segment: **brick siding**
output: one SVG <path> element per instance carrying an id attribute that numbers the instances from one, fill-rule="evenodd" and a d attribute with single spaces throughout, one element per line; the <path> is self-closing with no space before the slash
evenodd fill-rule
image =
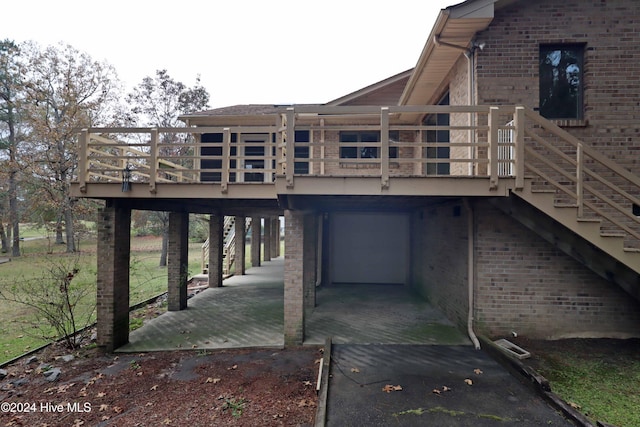
<path id="1" fill-rule="evenodd" d="M 508 335 L 512 330 L 531 337 L 544 338 L 579 337 L 619 337 L 638 336 L 638 326 L 640 322 L 640 303 L 629 297 L 621 288 L 597 275 L 590 270 L 508 216 L 493 208 L 487 203 L 481 203 L 475 207 L 476 233 L 475 247 L 476 255 L 476 319 L 478 328 L 493 336 Z"/>
<path id="2" fill-rule="evenodd" d="M 539 90 L 538 77 L 540 44 L 563 43 L 585 43 L 584 70 L 584 118 L 587 126 L 566 128 L 574 135 L 636 173 L 640 174 L 640 109 L 637 104 L 640 90 L 640 8 L 637 0 L 581 0 L 565 1 L 542 0 L 533 2 L 520 1 L 497 11 L 490 28 L 478 35 L 478 40 L 486 43 L 485 49 L 477 54 L 478 104 L 522 104 L 534 109 L 539 106 Z"/>

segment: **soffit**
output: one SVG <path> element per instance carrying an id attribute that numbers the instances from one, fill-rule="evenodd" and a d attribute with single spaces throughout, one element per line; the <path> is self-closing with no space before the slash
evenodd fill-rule
<path id="1" fill-rule="evenodd" d="M 476 33 L 487 28 L 493 19 L 495 0 L 470 0 L 441 10 L 435 24 L 419 58 L 413 73 L 400 99 L 400 105 L 422 105 L 435 104 L 441 94 L 437 92 L 454 65 L 469 46 Z M 459 48 L 452 47 L 451 45 L 459 46 Z"/>

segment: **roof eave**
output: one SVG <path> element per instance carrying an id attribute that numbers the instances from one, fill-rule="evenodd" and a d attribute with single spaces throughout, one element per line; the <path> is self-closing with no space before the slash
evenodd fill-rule
<path id="1" fill-rule="evenodd" d="M 487 28 L 493 19 L 495 0 L 469 0 L 459 4 L 441 10 L 418 60 L 417 64 L 400 98 L 399 105 L 423 105 L 437 102 L 436 97 L 440 95 L 437 91 L 455 63 L 469 45 L 477 33 Z"/>

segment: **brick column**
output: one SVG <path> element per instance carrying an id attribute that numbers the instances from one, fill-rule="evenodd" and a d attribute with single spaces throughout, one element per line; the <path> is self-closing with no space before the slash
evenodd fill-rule
<path id="1" fill-rule="evenodd" d="M 252 267 L 256 267 L 260 266 L 261 258 L 260 260 L 261 252 L 261 218 L 258 216 L 253 216 L 251 226 L 251 261 Z"/>
<path id="2" fill-rule="evenodd" d="M 280 230 L 279 217 L 274 217 L 276 218 L 272 218 L 272 226 L 271 230 L 272 234 L 271 247 L 271 252 L 272 258 L 277 258 L 280 254 L 279 255 L 280 249 L 279 250 L 280 242 Z"/>
<path id="3" fill-rule="evenodd" d="M 235 216 L 235 252 L 234 256 L 235 272 L 236 275 L 244 275 L 246 270 L 245 259 L 245 251 L 246 231 L 245 227 L 246 225 L 246 221 L 245 216 Z"/>
<path id="4" fill-rule="evenodd" d="M 209 229 L 209 258 L 208 279 L 209 287 L 222 287 L 223 249 L 223 230 L 224 216 L 220 213 L 210 216 Z"/>
<path id="5" fill-rule="evenodd" d="M 128 342 L 129 334 L 129 282 L 131 210 L 112 201 L 107 201 L 106 207 L 98 210 L 97 277 L 97 345 L 107 352 L 111 352 Z"/>
<path id="6" fill-rule="evenodd" d="M 285 210 L 285 248 L 284 271 L 284 337 L 286 346 L 302 345 L 304 337 L 304 307 L 303 284 L 303 269 L 304 217 L 302 213 L 288 210 Z"/>
<path id="7" fill-rule="evenodd" d="M 182 212 L 169 212 L 169 219 L 168 260 L 168 311 L 175 311 L 187 309 L 188 254 L 188 235 L 189 217 L 188 213 Z"/>
<path id="8" fill-rule="evenodd" d="M 272 257 L 271 247 L 272 234 L 271 230 L 272 226 L 271 217 L 264 217 L 264 240 L 263 245 L 264 249 L 263 252 L 264 261 L 270 261 Z"/>
<path id="9" fill-rule="evenodd" d="M 313 309 L 316 304 L 316 285 L 315 287 L 317 268 L 317 237 L 318 233 L 317 218 L 316 214 L 310 214 L 304 216 L 303 257 L 303 267 L 304 305 L 305 309 Z"/>

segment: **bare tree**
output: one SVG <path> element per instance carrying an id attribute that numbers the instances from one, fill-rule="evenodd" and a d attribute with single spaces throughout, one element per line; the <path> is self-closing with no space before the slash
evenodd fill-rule
<path id="1" fill-rule="evenodd" d="M 127 96 L 128 102 L 131 107 L 130 120 L 138 126 L 163 127 L 179 127 L 185 124 L 178 120 L 181 115 L 208 108 L 209 95 L 205 88 L 201 86 L 199 77 L 196 78 L 196 83 L 191 89 L 181 82 L 175 80 L 168 75 L 167 70 L 157 70 L 155 77 L 145 77 L 141 83 Z M 152 216 L 160 228 L 163 239 L 160 266 L 167 266 L 168 220 L 168 212 L 157 212 Z M 165 151 L 173 149 L 163 144 L 176 144 L 174 150 L 180 150 L 178 137 L 171 134 L 163 134 L 161 141 Z"/>
<path id="2" fill-rule="evenodd" d="M 29 146 L 32 161 L 29 165 L 32 195 L 38 202 L 55 213 L 57 243 L 63 243 L 63 233 L 66 238 L 67 252 L 75 252 L 74 225 L 74 207 L 76 200 L 72 198 L 69 190 L 71 180 L 75 177 L 77 169 L 77 132 L 79 128 L 105 124 L 105 115 L 118 88 L 116 73 L 110 65 L 95 61 L 85 53 L 80 52 L 68 45 L 49 46 L 43 50 L 31 42 L 22 46 L 26 56 L 25 91 L 24 115 L 30 129 Z"/>

